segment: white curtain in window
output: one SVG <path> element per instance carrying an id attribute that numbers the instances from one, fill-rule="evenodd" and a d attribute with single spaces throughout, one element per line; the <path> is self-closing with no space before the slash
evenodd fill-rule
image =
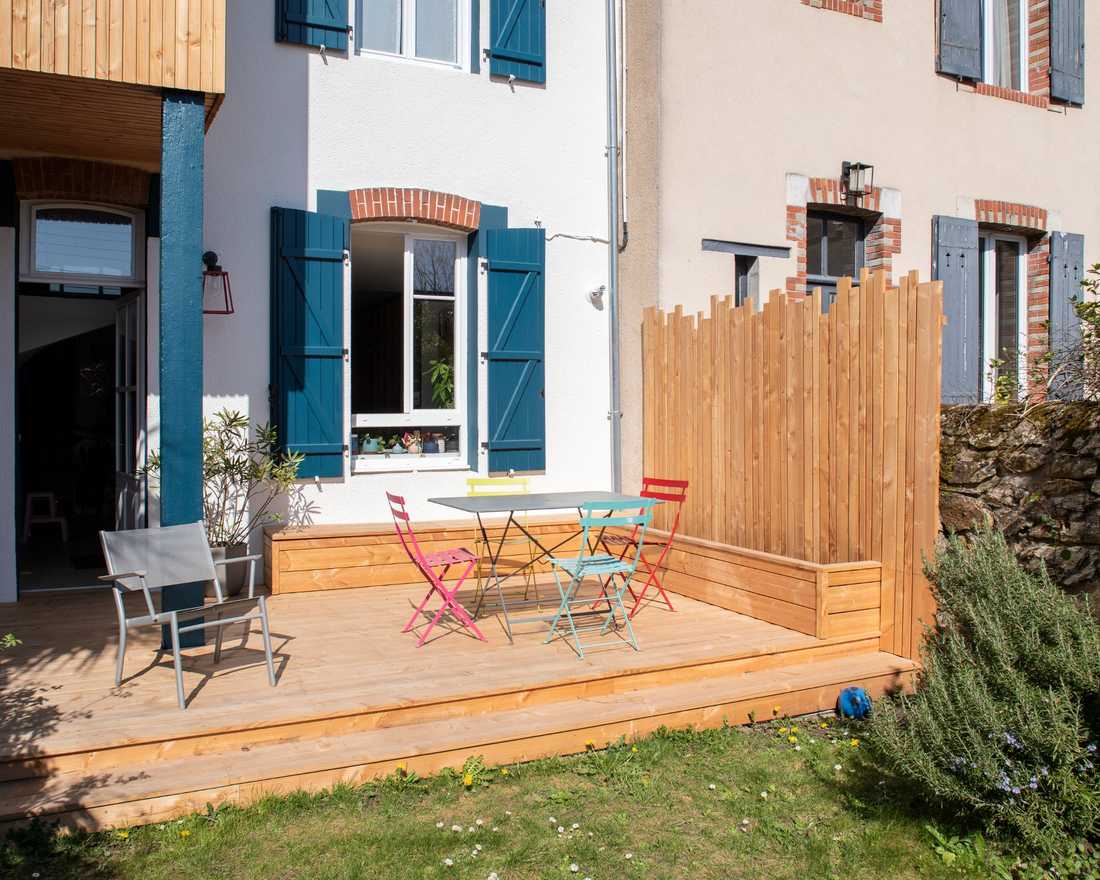
<path id="1" fill-rule="evenodd" d="M 986 78 L 991 84 L 1013 89 L 1023 89 L 1021 74 L 1020 42 L 1021 34 L 1020 0 L 986 0 L 986 13 L 989 17 L 988 28 L 991 43 L 988 52 L 991 67 Z"/>

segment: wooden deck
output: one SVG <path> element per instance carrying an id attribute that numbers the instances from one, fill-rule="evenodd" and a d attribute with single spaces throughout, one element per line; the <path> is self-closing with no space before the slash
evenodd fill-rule
<path id="1" fill-rule="evenodd" d="M 459 764 L 470 754 L 501 763 L 584 750 L 584 744 L 644 734 L 659 727 L 743 723 L 751 711 L 766 717 L 776 703 L 792 714 L 829 708 L 841 688 L 855 682 L 875 692 L 906 683 L 913 663 L 878 651 L 878 635 L 822 639 L 676 595 L 677 613 L 647 607 L 634 620 L 642 650 L 636 653 L 611 633 L 606 647 L 579 659 L 564 641 L 544 646 L 545 624 L 520 626 L 513 646 L 494 619 L 484 621 L 488 644 L 444 628 L 419 650 L 412 635 L 400 632 L 422 590 L 401 586 L 273 596 L 271 614 L 279 684 L 268 687 L 257 632 L 244 650 L 227 650 L 216 669 L 207 648 L 190 652 L 185 680 L 190 706 L 186 713 L 176 708 L 170 658 L 154 666 L 155 632 L 132 639 L 123 686 L 112 687 L 117 631 L 109 593 L 97 592 L 32 596 L 0 611 L 0 633 L 13 631 L 24 643 L 0 659 L 0 823 L 38 814 L 83 827 L 107 827 L 160 820 L 214 803 L 250 801 L 267 792 L 323 787 L 392 772 L 400 762 L 421 773 Z"/>

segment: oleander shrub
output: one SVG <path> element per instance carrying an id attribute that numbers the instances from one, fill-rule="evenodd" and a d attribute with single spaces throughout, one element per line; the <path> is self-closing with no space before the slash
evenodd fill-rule
<path id="1" fill-rule="evenodd" d="M 937 625 L 927 631 L 922 651 L 923 666 L 913 694 L 888 697 L 877 705 L 866 742 L 872 757 L 924 803 L 951 814 L 962 823 L 976 823 L 1046 854 L 1064 851 L 1072 840 L 1096 840 L 1100 829 L 1100 715 L 1100 628 L 1084 603 L 1063 593 L 1044 572 L 1029 573 L 1020 566 L 1000 533 L 987 528 L 967 542 L 953 535 L 927 571 L 938 606 Z"/>

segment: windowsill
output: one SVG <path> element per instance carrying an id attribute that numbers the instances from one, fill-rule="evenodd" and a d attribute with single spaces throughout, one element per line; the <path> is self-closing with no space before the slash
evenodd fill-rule
<path id="1" fill-rule="evenodd" d="M 464 72 L 465 68 L 461 62 L 452 62 L 415 56 L 388 52 L 381 50 L 357 47 L 357 54 L 400 63 L 407 63 L 432 67 L 440 69 Z"/>
<path id="2" fill-rule="evenodd" d="M 423 455 L 412 455 L 407 453 L 387 456 L 375 454 L 364 454 L 353 456 L 351 469 L 352 475 L 387 473 L 410 473 L 425 472 L 466 471 L 470 470 L 469 465 L 459 453 L 442 453 Z"/>
<path id="3" fill-rule="evenodd" d="M 983 82 L 976 82 L 973 87 L 976 93 L 986 95 L 1024 104 L 1046 110 L 1050 106 L 1049 98 L 1044 95 L 1035 95 L 1022 90 L 1008 88 Z"/>

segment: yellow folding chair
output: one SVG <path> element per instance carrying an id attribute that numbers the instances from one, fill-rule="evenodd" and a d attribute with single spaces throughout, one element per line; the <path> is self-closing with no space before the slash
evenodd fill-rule
<path id="1" fill-rule="evenodd" d="M 505 537 L 500 557 L 497 561 L 498 570 L 501 565 L 526 565 L 523 571 L 524 585 L 524 599 L 527 600 L 531 588 L 536 587 L 536 598 L 538 594 L 534 579 L 534 550 L 529 540 L 525 536 L 519 535 L 515 537 Z M 501 495 L 529 494 L 529 479 L 525 477 L 473 477 L 467 479 L 467 495 L 471 497 Z M 482 535 L 478 534 L 475 539 L 474 551 L 478 561 L 475 569 L 477 595 L 482 595 L 491 573 L 491 555 L 493 548 L 488 545 Z M 526 564 L 512 555 L 504 556 L 503 547 L 525 545 L 527 552 Z M 525 530 L 529 527 L 528 513 L 522 512 L 522 525 Z"/>

